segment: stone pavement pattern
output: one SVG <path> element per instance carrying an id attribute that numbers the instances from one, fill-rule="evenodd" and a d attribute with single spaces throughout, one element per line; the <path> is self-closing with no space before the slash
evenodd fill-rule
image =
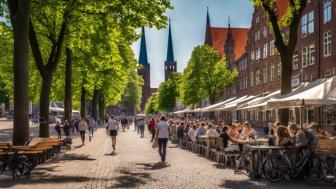
<path id="1" fill-rule="evenodd" d="M 235 175 L 232 169 L 220 168 L 217 164 L 190 152 L 178 148 L 173 144 L 169 144 L 168 149 L 167 166 L 163 167 L 158 166 L 159 156 L 157 150 L 152 149 L 150 141 L 149 134 L 144 138 L 140 138 L 134 131 L 120 132 L 117 141 L 117 154 L 111 156 L 111 141 L 104 128 L 100 128 L 95 134 L 94 139 L 90 142 L 86 141 L 85 145 L 81 147 L 78 137 L 74 141 L 74 149 L 56 157 L 46 163 L 35 168 L 30 179 L 14 181 L 7 175 L 0 176 L 0 188 L 31 189 L 61 189 L 69 188 L 73 189 L 120 188 L 190 188 L 194 189 L 199 188 L 228 188 L 237 189 L 242 188 L 246 189 L 253 188 L 270 189 L 274 188 L 301 189 L 318 188 L 318 189 L 327 188 L 334 188 L 333 186 L 306 182 L 302 182 L 286 181 L 279 184 L 269 183 L 263 180 L 252 180 L 244 175 Z"/>

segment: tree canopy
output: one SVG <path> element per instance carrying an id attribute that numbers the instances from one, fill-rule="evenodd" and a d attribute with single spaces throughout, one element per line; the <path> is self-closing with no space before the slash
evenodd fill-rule
<path id="1" fill-rule="evenodd" d="M 173 73 L 168 80 L 160 84 L 159 88 L 158 99 L 158 109 L 162 111 L 168 111 L 166 112 L 172 111 L 176 103 L 176 100 L 179 96 L 179 85 L 181 77 L 181 74 L 179 73 Z"/>
<path id="2" fill-rule="evenodd" d="M 212 104 L 219 97 L 224 93 L 225 88 L 231 85 L 235 80 L 239 73 L 235 70 L 231 71 L 227 68 L 226 60 L 220 58 L 220 56 L 214 49 L 207 45 L 195 47 L 193 51 L 187 67 L 184 71 L 181 79 L 180 90 L 180 98 L 183 104 L 187 105 L 194 104 L 198 103 L 207 98 L 208 98 Z"/>

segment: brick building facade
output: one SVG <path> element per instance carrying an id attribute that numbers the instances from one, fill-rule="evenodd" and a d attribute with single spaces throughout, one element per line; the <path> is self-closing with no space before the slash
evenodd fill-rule
<path id="1" fill-rule="evenodd" d="M 205 43 L 210 45 L 219 52 L 222 56 L 226 56 L 229 62 L 229 66 L 233 64 L 237 68 L 239 75 L 234 85 L 224 91 L 224 99 L 236 96 L 239 97 L 246 95 L 258 95 L 266 93 L 270 93 L 280 89 L 280 78 L 281 80 L 280 68 L 281 64 L 279 55 L 274 44 L 274 39 L 273 34 L 266 17 L 263 9 L 259 7 L 255 7 L 252 17 L 251 26 L 246 34 L 246 38 L 240 37 L 235 37 L 236 31 L 232 28 L 230 32 L 231 36 L 223 32 L 220 36 L 216 35 L 216 28 L 211 28 L 209 23 L 209 15 L 207 15 L 207 29 L 205 37 Z M 336 36 L 336 20 L 334 16 L 336 13 L 336 0 L 309 0 L 303 13 L 297 33 L 298 39 L 293 59 L 292 87 L 298 86 L 303 82 L 309 82 L 320 78 L 329 77 L 336 74 L 336 47 L 336 40 L 333 40 L 333 36 Z M 243 119 L 254 120 L 274 120 L 274 112 L 263 112 L 253 111 L 249 112 L 245 110 L 241 112 L 237 111 L 237 114 L 244 114 Z M 288 0 L 278 0 L 275 6 L 278 16 L 284 15 L 287 10 L 288 4 Z M 320 121 L 319 116 L 323 110 L 319 108 L 312 108 L 315 120 Z M 218 30 L 225 30 L 224 27 Z M 243 49 L 243 51 L 236 49 L 238 48 Z M 241 51 L 240 53 L 231 53 Z M 232 37 L 233 40 L 227 39 Z M 230 26 L 226 30 L 229 31 Z M 294 109 L 292 111 L 299 111 Z"/>

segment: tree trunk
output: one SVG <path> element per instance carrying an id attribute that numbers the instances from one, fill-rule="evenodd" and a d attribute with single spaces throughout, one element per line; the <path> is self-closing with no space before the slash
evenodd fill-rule
<path id="1" fill-rule="evenodd" d="M 288 52 L 284 52 L 280 54 L 281 60 L 281 95 L 284 95 L 290 93 L 292 90 L 291 82 L 292 72 L 292 61 L 293 53 Z M 285 109 L 279 109 L 280 118 L 279 120 L 281 124 L 286 126 L 288 125 L 289 117 L 289 109 L 287 108 L 283 108 Z"/>
<path id="2" fill-rule="evenodd" d="M 29 72 L 28 68 L 29 58 L 29 43 L 28 39 L 29 29 L 29 22 L 31 11 L 31 0 L 8 0 L 8 6 L 10 11 L 11 21 L 13 27 L 14 47 L 14 61 L 13 65 L 14 83 L 14 113 L 13 136 L 13 145 L 24 145 L 29 139 L 29 107 L 28 90 Z"/>
<path id="3" fill-rule="evenodd" d="M 98 100 L 99 116 L 101 121 L 103 122 L 105 118 L 105 106 L 104 97 L 100 91 L 100 95 L 98 96 Z"/>
<path id="4" fill-rule="evenodd" d="M 97 119 L 97 107 L 98 103 L 99 91 L 96 89 L 95 88 L 93 97 L 92 102 L 92 116 L 96 121 Z"/>
<path id="5" fill-rule="evenodd" d="M 40 124 L 39 135 L 41 137 L 49 137 L 49 108 L 50 98 L 52 79 L 52 74 L 46 74 L 42 79 L 42 86 L 40 96 L 40 120 L 41 120 Z"/>
<path id="6" fill-rule="evenodd" d="M 67 47 L 66 50 L 66 62 L 65 81 L 65 89 L 64 108 L 64 112 L 65 120 L 71 121 L 72 113 L 72 54 L 71 49 Z"/>
<path id="7" fill-rule="evenodd" d="M 81 118 L 85 118 L 86 114 L 86 88 L 85 90 L 84 86 L 82 86 L 81 93 L 81 105 L 80 110 Z"/>
<path id="8" fill-rule="evenodd" d="M 211 120 L 215 119 L 215 112 L 211 111 L 210 113 L 209 111 L 209 119 Z M 215 99 L 213 98 L 208 99 L 210 100 L 210 104 L 213 105 L 215 103 Z"/>

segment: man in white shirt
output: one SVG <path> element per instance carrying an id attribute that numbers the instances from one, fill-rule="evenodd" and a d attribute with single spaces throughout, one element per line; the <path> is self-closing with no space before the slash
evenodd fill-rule
<path id="1" fill-rule="evenodd" d="M 193 125 L 193 127 L 189 129 L 188 134 L 189 139 L 193 142 L 196 142 L 196 127 L 197 129 L 196 125 Z"/>
<path id="2" fill-rule="evenodd" d="M 219 133 L 215 130 L 217 129 L 214 129 L 212 124 L 209 124 L 208 127 L 208 129 L 206 133 L 206 136 L 211 137 L 218 137 L 219 135 Z"/>
<path id="3" fill-rule="evenodd" d="M 158 140 L 159 152 L 161 158 L 161 162 L 164 163 L 165 163 L 166 157 L 166 149 L 169 135 L 169 131 L 168 126 L 169 128 L 168 122 L 167 124 L 166 119 L 163 115 L 160 119 L 160 121 L 157 125 L 156 134 L 156 139 Z"/>

